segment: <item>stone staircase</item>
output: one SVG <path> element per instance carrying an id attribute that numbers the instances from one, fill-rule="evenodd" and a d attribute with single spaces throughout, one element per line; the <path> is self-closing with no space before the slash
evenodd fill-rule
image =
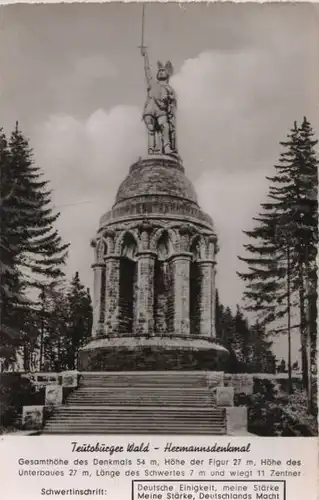
<path id="1" fill-rule="evenodd" d="M 68 397 L 66 404 L 68 406 L 167 406 L 186 407 L 190 406 L 197 407 L 209 407 L 215 405 L 216 399 L 213 393 L 205 389 L 189 388 L 185 389 L 154 387 L 145 387 L 119 388 L 81 387 Z"/>
<path id="2" fill-rule="evenodd" d="M 221 435 L 226 433 L 225 410 L 217 407 L 213 389 L 214 379 L 210 373 L 209 384 L 205 372 L 170 372 L 108 372 L 99 372 L 82 373 L 80 378 L 79 387 L 69 395 L 64 404 L 55 408 L 53 415 L 47 421 L 43 430 L 43 434 L 202 434 Z M 220 384 L 220 374 L 216 375 L 216 386 Z"/>

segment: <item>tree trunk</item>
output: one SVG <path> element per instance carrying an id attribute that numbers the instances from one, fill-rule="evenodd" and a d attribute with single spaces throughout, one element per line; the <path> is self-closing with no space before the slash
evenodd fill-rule
<path id="1" fill-rule="evenodd" d="M 307 364 L 307 384 L 308 406 L 308 411 L 310 415 L 313 411 L 312 388 L 312 367 L 311 344 L 311 335 L 310 312 L 310 306 L 311 308 L 310 299 L 310 285 L 308 253 L 306 249 L 306 267 L 305 286 L 306 304 L 305 317 L 306 321 L 305 336 L 306 342 Z"/>
<path id="2" fill-rule="evenodd" d="M 303 281 L 302 279 L 299 290 L 300 324 L 301 349 L 302 376 L 302 380 L 303 388 L 308 390 L 308 364 L 307 341 L 307 330 L 305 308 L 305 297 L 303 285 Z M 302 273 L 300 273 L 302 277 L 303 279 Z"/>
<path id="3" fill-rule="evenodd" d="M 292 375 L 291 354 L 291 300 L 290 271 L 291 273 L 290 264 L 290 249 L 288 243 L 287 248 L 287 313 L 288 347 L 288 391 L 290 395 L 292 392 Z"/>
<path id="4" fill-rule="evenodd" d="M 25 342 L 23 349 L 23 359 L 24 371 L 29 371 L 29 350 L 27 345 Z"/>

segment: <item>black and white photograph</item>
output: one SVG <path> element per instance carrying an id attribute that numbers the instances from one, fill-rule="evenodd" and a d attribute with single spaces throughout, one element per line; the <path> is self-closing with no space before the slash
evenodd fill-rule
<path id="1" fill-rule="evenodd" d="M 114 3 L 0 4 L 0 267 L 1 271 L 0 378 L 0 434 L 11 436 L 78 435 L 154 435 L 294 437 L 317 437 L 317 298 L 319 86 L 319 5 L 314 3 Z"/>

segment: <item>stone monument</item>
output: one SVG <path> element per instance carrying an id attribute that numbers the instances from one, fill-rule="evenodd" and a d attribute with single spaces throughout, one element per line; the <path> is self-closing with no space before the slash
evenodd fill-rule
<path id="1" fill-rule="evenodd" d="M 215 281 L 217 238 L 211 218 L 200 209 L 194 188 L 186 176 L 184 167 L 177 148 L 176 133 L 177 98 L 168 80 L 172 72 L 172 63 L 158 64 L 156 79 L 152 73 L 142 36 L 141 49 L 147 81 L 147 97 L 143 115 L 148 137 L 147 153 L 131 165 L 127 176 L 119 186 L 112 209 L 102 215 L 96 235 L 92 242 L 94 253 L 94 317 L 91 341 L 78 352 L 78 373 L 74 374 L 74 382 L 62 405 L 54 405 L 43 429 L 43 434 L 175 434 L 208 435 L 243 434 L 247 432 L 247 408 L 234 408 L 235 391 L 231 386 L 232 378 L 224 375 L 228 351 L 216 341 L 215 324 Z"/>
<path id="2" fill-rule="evenodd" d="M 216 342 L 215 327 L 215 282 L 217 238 L 212 220 L 199 206 L 193 185 L 186 176 L 183 164 L 177 150 L 176 129 L 177 98 L 175 92 L 168 82 L 173 70 L 172 63 L 158 63 L 156 78 L 152 73 L 146 48 L 142 36 L 141 52 L 143 56 L 147 87 L 147 97 L 143 114 L 148 136 L 147 154 L 133 164 L 118 190 L 113 207 L 101 217 L 97 233 L 92 243 L 94 250 L 94 316 L 92 339 L 79 353 L 79 371 L 155 370 L 223 370 L 229 352 Z"/>

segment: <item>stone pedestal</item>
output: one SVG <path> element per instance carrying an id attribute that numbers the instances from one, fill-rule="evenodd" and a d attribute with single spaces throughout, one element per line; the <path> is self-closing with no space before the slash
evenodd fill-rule
<path id="1" fill-rule="evenodd" d="M 38 430 L 42 428 L 44 419 L 44 406 L 24 406 L 22 412 L 22 425 L 24 429 L 29 430 Z"/>
<path id="2" fill-rule="evenodd" d="M 230 407 L 234 406 L 234 391 L 232 387 L 226 387 L 222 386 L 216 388 L 216 405 L 222 407 Z"/>
<path id="3" fill-rule="evenodd" d="M 46 386 L 45 393 L 45 406 L 54 406 L 61 405 L 63 401 L 63 387 L 60 385 L 49 385 L 51 386 Z"/>
<path id="4" fill-rule="evenodd" d="M 248 422 L 247 407 L 227 407 L 226 410 L 226 429 L 228 435 L 238 435 L 247 433 Z"/>
<path id="5" fill-rule="evenodd" d="M 75 370 L 73 371 L 66 371 L 62 373 L 62 386 L 68 388 L 76 388 L 78 385 L 78 380 L 79 372 Z"/>
<path id="6" fill-rule="evenodd" d="M 224 375 L 223 371 L 220 371 L 216 372 L 207 372 L 207 376 L 206 374 L 207 380 L 207 384 L 209 388 L 214 388 L 219 387 L 224 385 Z M 227 352 L 226 350 L 225 348 L 225 352 Z"/>
<path id="7" fill-rule="evenodd" d="M 177 336 L 147 337 L 131 336 L 121 336 L 93 340 L 79 351 L 79 362 L 78 367 L 80 371 L 155 371 L 198 370 L 205 371 L 212 370 L 216 371 L 222 370 L 226 363 L 229 354 L 227 350 L 219 345 L 206 339 L 195 339 L 190 336 L 182 338 Z M 216 387 L 216 382 L 212 381 L 213 386 Z"/>

